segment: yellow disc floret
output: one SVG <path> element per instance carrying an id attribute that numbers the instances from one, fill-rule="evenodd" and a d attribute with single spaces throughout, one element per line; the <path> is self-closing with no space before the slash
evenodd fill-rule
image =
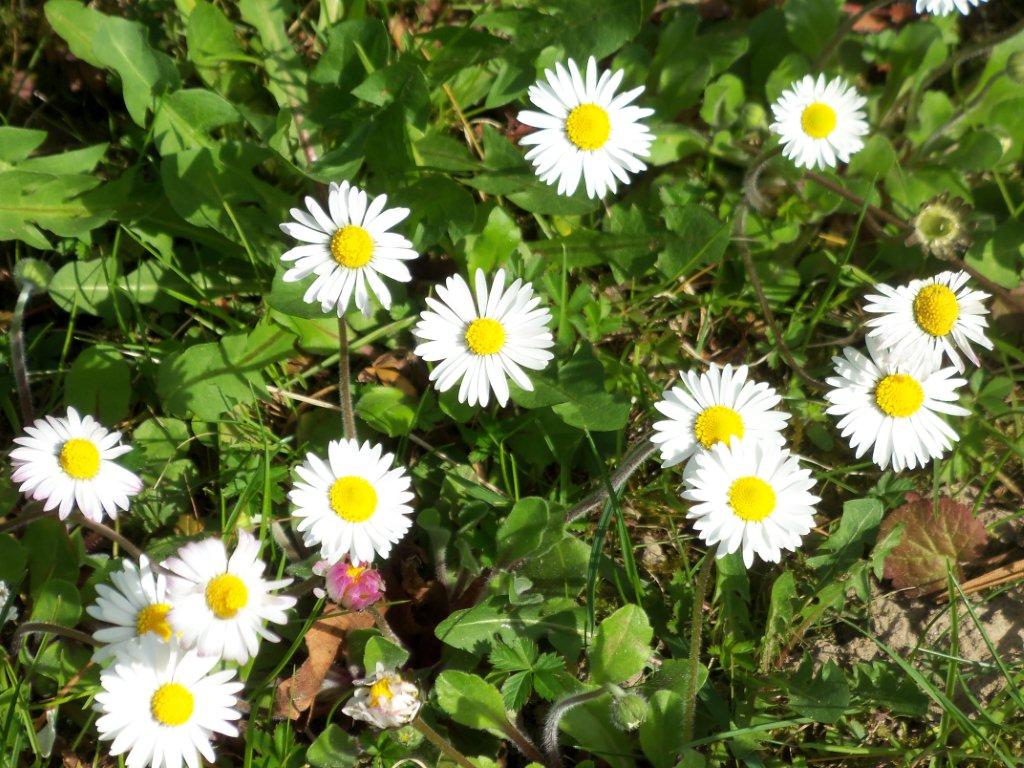
<path id="1" fill-rule="evenodd" d="M 82 438 L 72 438 L 63 444 L 58 457 L 58 461 L 61 468 L 66 474 L 76 480 L 89 480 L 95 477 L 99 471 L 101 459 L 99 450 L 92 441 Z"/>
<path id="2" fill-rule="evenodd" d="M 585 151 L 593 151 L 601 148 L 608 140 L 611 130 L 611 122 L 607 111 L 599 105 L 591 103 L 579 104 L 572 110 L 565 121 L 565 131 L 570 141 L 578 148 Z"/>
<path id="3" fill-rule="evenodd" d="M 505 344 L 506 334 L 503 325 L 496 320 L 489 318 L 478 318 L 470 323 L 465 332 L 465 342 L 472 352 L 478 355 L 490 355 L 499 352 Z"/>
<path id="4" fill-rule="evenodd" d="M 157 635 L 164 641 L 168 641 L 173 633 L 167 618 L 172 606 L 166 603 L 158 603 L 145 606 L 139 611 L 136 618 L 136 634 L 141 637 L 147 633 L 151 632 Z"/>
<path id="5" fill-rule="evenodd" d="M 801 116 L 801 125 L 804 132 L 809 136 L 815 139 L 823 139 L 828 137 L 837 126 L 837 114 L 832 107 L 822 102 L 814 102 L 805 108 Z"/>
<path id="6" fill-rule="evenodd" d="M 776 503 L 776 495 L 770 484 L 760 478 L 753 476 L 747 476 L 736 479 L 731 485 L 728 492 L 728 501 L 735 515 L 746 522 L 756 522 L 765 519 L 774 511 Z"/>
<path id="7" fill-rule="evenodd" d="M 160 724 L 168 726 L 179 726 L 187 723 L 193 714 L 195 701 L 193 694 L 183 685 L 171 682 L 161 685 L 154 693 L 151 698 L 150 707 L 152 715 Z"/>
<path id="8" fill-rule="evenodd" d="M 695 420 L 693 430 L 695 438 L 707 449 L 720 442 L 728 443 L 733 437 L 743 438 L 744 433 L 744 425 L 741 416 L 734 410 L 725 406 L 715 405 L 706 409 L 699 414 Z"/>
<path id="9" fill-rule="evenodd" d="M 371 261 L 374 249 L 374 240 L 368 231 L 360 226 L 352 225 L 346 225 L 334 233 L 330 241 L 330 250 L 335 261 L 340 265 L 349 269 L 361 268 Z"/>
<path id="10" fill-rule="evenodd" d="M 218 619 L 226 620 L 235 617 L 240 609 L 246 606 L 248 599 L 248 589 L 240 578 L 230 573 L 224 573 L 212 579 L 207 585 L 205 592 L 206 604 Z"/>
<path id="11" fill-rule="evenodd" d="M 359 523 L 368 520 L 375 512 L 378 500 L 377 493 L 373 485 L 362 477 L 354 476 L 344 476 L 334 481 L 329 490 L 329 503 L 332 510 L 342 519 L 351 523 Z"/>
<path id="12" fill-rule="evenodd" d="M 905 418 L 914 414 L 921 406 L 924 400 L 924 391 L 920 383 L 910 376 L 905 374 L 893 374 L 885 377 L 877 385 L 875 391 L 875 402 L 880 410 L 887 415 L 898 418 Z"/>
<path id="13" fill-rule="evenodd" d="M 390 701 L 393 697 L 393 693 L 386 677 L 378 680 L 372 684 L 369 690 L 369 702 L 371 707 L 379 707 L 382 701 L 385 702 Z"/>
<path id="14" fill-rule="evenodd" d="M 919 327 L 931 336 L 940 337 L 949 334 L 953 328 L 959 316 L 959 306 L 954 292 L 945 285 L 933 284 L 924 287 L 918 292 L 913 303 L 914 317 Z"/>

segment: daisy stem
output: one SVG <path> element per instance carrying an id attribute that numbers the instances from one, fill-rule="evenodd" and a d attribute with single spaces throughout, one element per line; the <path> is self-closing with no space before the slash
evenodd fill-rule
<path id="1" fill-rule="evenodd" d="M 477 768 L 465 755 L 460 752 L 449 742 L 429 725 L 419 716 L 410 724 L 418 731 L 447 757 L 451 759 L 463 768 Z"/>
<path id="2" fill-rule="evenodd" d="M 705 556 L 695 583 L 690 626 L 690 644 L 688 662 L 688 674 L 686 694 L 686 704 L 684 712 L 682 730 L 682 740 L 685 745 L 693 740 L 695 723 L 696 699 L 698 690 L 699 666 L 702 643 L 703 609 L 711 577 L 715 554 L 709 550 Z"/>
<path id="3" fill-rule="evenodd" d="M 26 622 L 19 625 L 12 635 L 11 646 L 12 656 L 16 656 L 20 651 L 22 639 L 26 634 L 39 633 L 53 634 L 90 645 L 96 647 L 98 644 L 90 634 L 49 622 Z"/>
<path id="4" fill-rule="evenodd" d="M 75 522 L 79 523 L 82 527 L 89 529 L 123 548 L 128 553 L 138 561 L 146 553 L 126 538 L 111 528 L 102 523 L 96 522 L 80 514 L 75 516 Z"/>
<path id="5" fill-rule="evenodd" d="M 24 512 L 19 516 L 0 525 L 0 535 L 7 533 L 29 524 L 34 521 L 42 518 L 51 516 L 52 513 L 44 510 L 40 508 L 32 511 L 28 511 Z"/>
<path id="6" fill-rule="evenodd" d="M 31 392 L 28 377 L 27 359 L 25 349 L 24 326 L 24 315 L 34 287 L 30 281 L 25 281 L 18 296 L 12 317 L 10 331 L 10 340 L 11 362 L 16 381 L 23 424 L 29 424 L 34 420 Z"/>
<path id="7" fill-rule="evenodd" d="M 371 614 L 378 628 L 386 639 L 401 648 L 405 648 L 405 646 L 390 626 L 385 617 L 375 605 L 367 606 L 367 611 Z"/>
<path id="8" fill-rule="evenodd" d="M 339 372 L 339 396 L 342 413 L 344 435 L 347 440 L 357 440 L 350 383 L 351 374 L 350 369 L 348 334 L 347 325 L 343 316 L 338 319 L 340 353 L 338 362 Z"/>

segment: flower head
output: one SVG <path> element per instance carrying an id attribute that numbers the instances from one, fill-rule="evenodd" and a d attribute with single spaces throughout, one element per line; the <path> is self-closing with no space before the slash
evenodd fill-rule
<path id="1" fill-rule="evenodd" d="M 131 446 L 120 445 L 121 433 L 108 431 L 89 415 L 81 417 L 75 409 L 69 407 L 65 418 L 49 416 L 37 420 L 25 429 L 26 434 L 13 440 L 18 446 L 11 454 L 13 482 L 21 483 L 19 490 L 35 500 L 43 502 L 44 510 L 57 509 L 60 518 L 65 520 L 75 507 L 91 520 L 101 522 L 105 514 L 113 518 L 129 508 L 129 498 L 139 493 L 142 487 L 141 479 L 116 463 L 115 459 L 131 450 Z"/>
<path id="2" fill-rule="evenodd" d="M 941 259 L 948 260 L 961 254 L 971 245 L 971 224 L 968 219 L 971 209 L 965 201 L 958 197 L 950 198 L 948 193 L 944 192 L 931 200 L 922 207 L 912 221 L 912 233 L 907 242 L 911 245 L 919 245 L 926 251 Z"/>
<path id="3" fill-rule="evenodd" d="M 319 302 L 324 312 L 336 311 L 339 317 L 345 314 L 353 297 L 357 308 L 366 316 L 371 314 L 370 290 L 386 310 L 391 307 L 391 294 L 381 277 L 408 283 L 412 277 L 404 262 L 418 257 L 409 240 L 389 230 L 410 215 L 407 208 L 385 209 L 387 195 L 381 195 L 370 201 L 366 193 L 347 182 L 330 185 L 327 212 L 310 196 L 305 199 L 307 211 L 291 209 L 292 221 L 280 225 L 285 234 L 304 242 L 281 255 L 284 262 L 296 262 L 283 276 L 284 282 L 297 282 L 315 273 L 316 277 L 303 296 L 307 303 Z"/>
<path id="4" fill-rule="evenodd" d="M 552 318 L 547 308 L 542 306 L 531 285 L 518 279 L 505 287 L 505 270 L 498 270 L 490 287 L 482 270 L 477 270 L 475 277 L 475 297 L 464 279 L 457 275 L 449 278 L 444 285 L 436 287 L 437 299 L 429 297 L 425 300 L 430 308 L 422 313 L 413 333 L 421 341 L 414 353 L 430 362 L 441 362 L 431 372 L 430 377 L 438 391 L 445 392 L 461 381 L 458 396 L 459 402 L 487 406 L 492 390 L 499 405 L 506 405 L 509 398 L 508 377 L 525 390 L 532 391 L 533 385 L 523 369 L 542 370 L 553 357 L 554 340 L 548 326 Z"/>
<path id="5" fill-rule="evenodd" d="M 171 574 L 168 578 L 168 593 L 172 607 L 168 615 L 171 630 L 180 634 L 184 647 L 195 647 L 203 655 L 244 663 L 256 654 L 261 637 L 275 643 L 280 638 L 264 626 L 264 622 L 283 624 L 287 621 L 286 611 L 296 604 L 296 598 L 271 594 L 290 584 L 292 579 L 269 581 L 262 578 L 266 565 L 259 557 L 260 542 L 247 532 L 240 531 L 237 545 L 230 557 L 222 540 L 209 538 L 187 544 L 162 565 Z"/>
<path id="6" fill-rule="evenodd" d="M 951 14 L 956 11 L 964 15 L 968 15 L 973 8 L 988 1 L 986 0 L 917 0 L 916 5 L 916 11 L 919 13 L 928 13 L 934 15 L 943 16 Z"/>
<path id="7" fill-rule="evenodd" d="M 336 562 L 347 556 L 355 566 L 371 563 L 376 555 L 387 558 L 393 544 L 401 540 L 411 525 L 411 481 L 404 467 L 394 465 L 395 455 L 383 452 L 383 446 L 367 441 L 360 445 L 356 440 L 330 441 L 326 461 L 312 453 L 307 454 L 306 461 L 295 469 L 299 477 L 288 497 L 295 506 L 294 515 L 306 546 L 320 546 L 321 556 L 329 562 Z"/>
<path id="8" fill-rule="evenodd" d="M 152 635 L 164 642 L 169 641 L 173 634 L 168 618 L 171 608 L 167 595 L 165 574 L 153 572 L 149 559 L 143 556 L 138 565 L 130 561 L 125 561 L 121 569 L 111 574 L 110 579 L 112 585 L 100 584 L 96 586 L 97 600 L 85 609 L 90 616 L 108 625 L 97 630 L 92 636 L 100 643 L 95 652 L 93 660 L 100 662 L 119 655 L 127 644 L 135 644 L 140 637 Z"/>
<path id="9" fill-rule="evenodd" d="M 201 656 L 198 652 L 183 650 L 175 639 L 165 643 L 153 635 L 147 635 L 138 642 L 126 645 L 111 667 L 100 673 L 101 692 L 96 695 L 96 709 L 101 715 L 97 721 L 100 739 L 113 742 L 110 748 L 112 757 L 127 753 L 127 768 L 179 768 L 183 764 L 189 768 L 200 768 L 204 758 L 211 764 L 216 760 L 210 737 L 215 733 L 237 737 L 238 731 L 232 722 L 241 718 L 237 708 L 237 695 L 243 686 L 234 680 L 235 670 L 212 671 L 218 658 Z"/>
<path id="10" fill-rule="evenodd" d="M 326 595 L 335 603 L 349 610 L 362 610 L 384 598 L 385 586 L 384 581 L 379 571 L 366 566 L 354 565 L 346 558 L 332 565 L 325 561 L 318 562 L 313 569 L 314 574 L 325 576 Z M 324 596 L 321 589 L 319 596 Z"/>
<path id="11" fill-rule="evenodd" d="M 717 545 L 717 558 L 741 550 L 746 567 L 751 567 L 756 556 L 767 562 L 779 562 L 783 551 L 796 549 L 812 527 L 815 508 L 820 499 L 811 493 L 815 483 L 809 470 L 801 467 L 798 459 L 787 450 L 766 442 L 744 438 L 728 444 L 719 442 L 710 450 L 696 454 L 684 473 L 685 488 L 681 497 L 694 503 L 687 515 L 701 539 L 709 545 Z"/>
<path id="12" fill-rule="evenodd" d="M 354 681 L 357 687 L 350 701 L 341 710 L 354 719 L 368 722 L 381 729 L 396 728 L 409 724 L 416 718 L 421 704 L 419 690 L 414 684 L 403 679 L 397 672 L 388 670 L 379 662 L 374 674 L 364 679 Z"/>
<path id="13" fill-rule="evenodd" d="M 582 176 L 588 197 L 596 199 L 617 188 L 617 180 L 628 185 L 630 173 L 639 173 L 647 167 L 639 157 L 647 157 L 654 137 L 640 120 L 653 114 L 653 110 L 631 104 L 644 90 L 643 86 L 615 95 L 624 75 L 623 70 L 598 72 L 596 59 L 590 56 L 584 76 L 573 59 L 567 61 L 568 68 L 560 63 L 553 70 L 545 70 L 545 78 L 529 88 L 529 99 L 541 111 L 523 110 L 516 116 L 520 122 L 537 129 L 523 138 L 520 143 L 532 147 L 525 157 L 533 163 L 539 179 L 548 184 L 558 184 L 558 194 L 573 195 Z"/>
<path id="14" fill-rule="evenodd" d="M 783 146 L 783 154 L 794 161 L 797 166 L 808 169 L 834 167 L 838 161 L 848 162 L 850 157 L 864 147 L 862 137 L 869 131 L 863 108 L 867 101 L 840 77 L 827 82 L 822 74 L 816 79 L 808 75 L 785 91 L 771 107 L 775 120 L 770 129 L 780 136 Z"/>

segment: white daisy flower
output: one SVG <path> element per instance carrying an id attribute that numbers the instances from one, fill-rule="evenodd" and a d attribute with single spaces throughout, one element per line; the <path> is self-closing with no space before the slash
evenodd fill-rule
<path id="1" fill-rule="evenodd" d="M 894 471 L 923 467 L 932 459 L 940 458 L 958 439 L 958 434 L 937 414 L 968 415 L 969 411 L 955 404 L 958 397 L 956 390 L 966 384 L 966 379 L 956 378 L 955 368 L 939 369 L 935 362 L 921 359 L 905 360 L 880 350 L 875 339 L 867 337 L 868 357 L 848 346 L 842 355 L 832 358 L 837 376 L 825 380 L 833 389 L 825 395 L 831 404 L 826 413 L 841 417 L 837 425 L 859 459 L 873 446 L 872 460 L 883 470 L 891 464 Z"/>
<path id="2" fill-rule="evenodd" d="M 972 342 L 986 349 L 993 349 L 993 344 L 985 335 L 987 310 L 982 302 L 990 296 L 967 285 L 968 273 L 947 271 L 927 280 L 915 280 L 905 286 L 893 287 L 882 283 L 874 287 L 879 294 L 867 296 L 866 312 L 879 315 L 866 323 L 871 329 L 869 336 L 877 339 L 881 348 L 892 351 L 895 356 L 910 358 L 919 356 L 940 364 L 945 354 L 961 374 L 966 367 L 957 349 L 977 366 L 980 362 L 972 347 Z"/>
<path id="3" fill-rule="evenodd" d="M 96 695 L 96 710 L 102 714 L 96 722 L 100 740 L 111 741 L 110 754 L 115 756 L 127 753 L 126 768 L 180 768 L 183 764 L 189 768 L 201 768 L 204 758 L 211 764 L 216 760 L 210 737 L 215 733 L 236 737 L 239 731 L 232 722 L 240 718 L 237 695 L 244 685 L 234 680 L 235 670 L 211 671 L 219 660 L 182 649 L 175 640 L 166 643 L 148 633 L 139 642 L 126 645 L 111 667 L 102 672 L 100 678 L 101 692 Z"/>
<path id="4" fill-rule="evenodd" d="M 299 521 L 297 526 L 307 546 L 320 546 L 321 557 L 333 563 L 347 556 L 355 566 L 372 562 L 376 554 L 385 559 L 389 555 L 393 544 L 401 540 L 411 526 L 412 509 L 408 504 L 413 498 L 410 488 L 411 481 L 404 467 L 394 465 L 395 455 L 383 452 L 383 446 L 365 442 L 361 445 L 355 440 L 338 440 L 329 442 L 327 462 L 310 452 L 304 463 L 296 467 L 299 480 L 288 495 L 296 509 L 293 514 Z"/>
<path id="5" fill-rule="evenodd" d="M 638 174 L 647 167 L 639 158 L 648 156 L 654 136 L 640 120 L 653 114 L 653 110 L 631 104 L 644 91 L 643 86 L 615 95 L 625 72 L 605 70 L 599 77 L 596 59 L 590 56 L 584 78 L 574 60 L 568 59 L 568 69 L 560 63 L 552 70 L 545 70 L 546 82 L 540 80 L 528 89 L 530 101 L 541 111 L 522 110 L 517 117 L 520 123 L 539 129 L 523 138 L 519 144 L 533 147 L 525 155 L 533 164 L 538 177 L 547 184 L 558 184 L 558 194 L 573 195 L 582 176 L 588 196 L 596 199 L 617 188 L 617 181 L 629 184 L 629 173 Z"/>
<path id="6" fill-rule="evenodd" d="M 917 13 L 928 13 L 934 15 L 943 16 L 951 14 L 955 11 L 959 11 L 963 15 L 969 14 L 972 8 L 984 3 L 989 0 L 917 0 L 916 9 Z"/>
<path id="7" fill-rule="evenodd" d="M 210 538 L 187 544 L 162 564 L 168 572 L 168 594 L 172 608 L 167 617 L 173 631 L 180 634 L 183 646 L 196 649 L 205 656 L 213 656 L 243 664 L 256 654 L 261 637 L 276 643 L 280 638 L 264 626 L 264 621 L 279 624 L 287 623 L 286 611 L 295 605 L 296 598 L 271 593 L 290 584 L 292 579 L 269 581 L 263 578 L 265 564 L 259 557 L 260 543 L 248 532 L 240 531 L 237 546 L 229 558 L 223 540 Z"/>
<path id="8" fill-rule="evenodd" d="M 89 415 L 81 417 L 74 408 L 69 407 L 65 418 L 49 416 L 37 420 L 25 429 L 26 435 L 13 439 L 18 446 L 10 455 L 13 468 L 12 480 L 20 485 L 19 490 L 34 500 L 41 501 L 46 512 L 56 508 L 60 519 L 66 519 L 75 507 L 85 516 L 95 522 L 102 522 L 105 514 L 115 519 L 120 511 L 128 511 L 130 497 L 140 493 L 142 483 L 139 477 L 115 463 L 115 459 L 131 450 L 131 446 L 120 444 L 121 432 L 107 430 Z"/>
<path id="9" fill-rule="evenodd" d="M 398 728 L 411 723 L 416 717 L 421 705 L 419 690 L 414 684 L 405 680 L 396 672 L 386 670 L 382 663 L 378 662 L 375 673 L 368 678 L 354 681 L 357 687 L 352 697 L 342 709 L 345 714 L 357 720 L 368 722 L 381 729 Z"/>
<path id="10" fill-rule="evenodd" d="M 171 609 L 167 596 L 166 579 L 164 574 L 154 572 L 148 559 L 143 555 L 138 566 L 133 561 L 125 561 L 122 569 L 111 574 L 110 580 L 113 585 L 99 584 L 96 588 L 98 596 L 96 602 L 86 608 L 87 613 L 96 619 L 109 625 L 96 631 L 92 636 L 100 643 L 94 654 L 94 661 L 101 662 L 120 654 L 126 644 L 134 644 L 140 637 L 151 634 L 166 642 L 170 640 L 173 633 L 167 617 Z"/>
<path id="11" fill-rule="evenodd" d="M 846 162 L 865 145 L 862 138 L 869 130 L 864 111 L 866 99 L 840 77 L 827 82 L 822 74 L 816 79 L 808 75 L 784 92 L 772 106 L 775 122 L 770 126 L 771 131 L 779 135 L 783 145 L 783 154 L 799 167 L 811 169 L 815 167 L 835 167 L 838 161 Z"/>
<path id="12" fill-rule="evenodd" d="M 499 404 L 505 407 L 509 398 L 508 377 L 525 390 L 532 391 L 533 385 L 523 369 L 542 370 L 552 358 L 553 337 L 547 326 L 553 317 L 529 284 L 517 279 L 505 289 L 505 270 L 498 270 L 489 289 L 483 270 L 477 270 L 475 277 L 475 300 L 466 281 L 459 275 L 449 277 L 444 286 L 436 286 L 437 299 L 426 297 L 430 309 L 422 313 L 412 333 L 421 341 L 414 353 L 429 362 L 441 361 L 429 375 L 437 390 L 443 393 L 461 381 L 458 396 L 459 402 L 487 406 L 492 389 Z"/>
<path id="13" fill-rule="evenodd" d="M 412 279 L 405 262 L 418 257 L 409 240 L 389 230 L 410 215 L 407 208 L 385 209 L 387 195 L 379 195 L 370 202 L 366 192 L 346 182 L 330 185 L 327 213 L 311 196 L 304 199 L 308 212 L 295 208 L 290 211 L 294 221 L 280 224 L 285 234 L 304 242 L 281 255 L 282 262 L 296 262 L 282 277 L 285 282 L 301 281 L 313 273 L 317 276 L 305 293 L 304 300 L 308 303 L 320 302 L 323 312 L 336 311 L 339 317 L 345 314 L 354 295 L 356 307 L 367 317 L 371 314 L 370 289 L 385 309 L 391 307 L 391 295 L 382 277 L 407 283 Z"/>
<path id="14" fill-rule="evenodd" d="M 685 488 L 682 494 L 684 499 L 695 502 L 687 514 L 700 538 L 710 546 L 716 545 L 718 559 L 741 549 L 746 568 L 751 567 L 756 556 L 767 562 L 780 562 L 782 550 L 794 551 L 812 527 L 815 506 L 821 499 L 809 492 L 815 485 L 810 471 L 801 467 L 798 459 L 787 450 L 755 439 L 745 438 L 728 444 L 720 442 L 711 449 L 697 453 L 684 474 Z"/>
<path id="15" fill-rule="evenodd" d="M 655 406 L 667 419 L 655 423 L 652 442 L 660 447 L 663 467 L 671 467 L 689 459 L 698 452 L 710 449 L 719 443 L 728 443 L 734 438 L 750 438 L 781 447 L 786 443 L 781 433 L 790 417 L 788 413 L 772 409 L 782 401 L 776 390 L 765 383 L 748 380 L 748 366 L 734 367 L 728 364 L 721 368 L 712 363 L 705 373 L 698 375 L 692 371 L 683 374 L 681 385 L 668 390 Z"/>

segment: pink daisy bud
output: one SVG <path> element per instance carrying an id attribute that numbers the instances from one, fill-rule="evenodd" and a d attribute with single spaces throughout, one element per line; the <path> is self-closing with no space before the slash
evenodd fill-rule
<path id="1" fill-rule="evenodd" d="M 385 587 L 383 579 L 377 570 L 363 566 L 352 565 L 346 558 L 333 565 L 321 560 L 313 568 L 314 574 L 325 576 L 326 595 L 334 602 L 350 610 L 362 610 L 382 599 L 384 595 Z M 323 591 L 317 590 L 322 597 Z"/>

